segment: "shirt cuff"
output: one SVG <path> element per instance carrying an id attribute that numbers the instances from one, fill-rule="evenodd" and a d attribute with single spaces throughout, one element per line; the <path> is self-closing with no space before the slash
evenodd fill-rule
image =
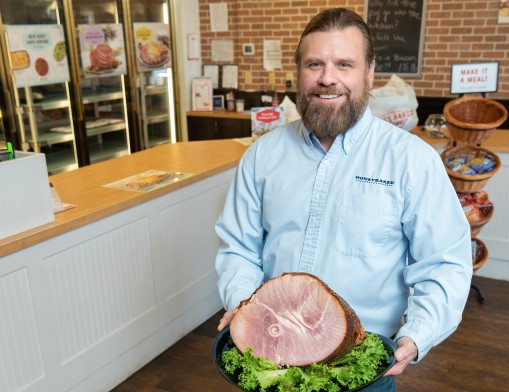
<path id="1" fill-rule="evenodd" d="M 415 321 L 409 321 L 402 326 L 395 337 L 395 341 L 404 336 L 407 336 L 413 340 L 417 347 L 418 352 L 417 357 L 410 363 L 414 364 L 422 360 L 429 351 L 434 345 L 434 336 L 432 328 L 428 325 L 421 322 Z"/>

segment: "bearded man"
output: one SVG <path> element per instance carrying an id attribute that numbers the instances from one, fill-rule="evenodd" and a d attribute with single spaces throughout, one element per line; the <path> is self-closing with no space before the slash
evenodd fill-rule
<path id="1" fill-rule="evenodd" d="M 218 327 L 222 329 L 231 321 L 232 311 L 264 282 L 285 272 L 306 272 L 316 275 L 351 305 L 366 330 L 395 338 L 399 347 L 395 353 L 396 365 L 380 380 L 370 386 L 366 391 L 395 391 L 395 378 L 408 364 L 420 361 L 430 349 L 448 337 L 458 326 L 467 299 L 472 274 L 470 228 L 439 156 L 435 150 L 415 136 L 372 115 L 368 106 L 369 92 L 374 82 L 375 54 L 369 28 L 359 15 L 346 9 L 336 8 L 321 12 L 310 21 L 300 39 L 295 55 L 298 79 L 297 104 L 301 119 L 271 131 L 249 147 L 240 162 L 216 228 L 221 244 L 216 260 L 219 293 L 226 311 Z"/>

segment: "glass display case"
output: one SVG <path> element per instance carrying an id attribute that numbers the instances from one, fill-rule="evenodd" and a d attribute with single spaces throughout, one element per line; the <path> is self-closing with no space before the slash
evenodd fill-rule
<path id="1" fill-rule="evenodd" d="M 169 15 L 168 2 L 161 0 L 132 0 L 130 4 L 130 13 L 133 24 L 133 38 L 135 50 L 135 61 L 139 108 L 139 121 L 142 134 L 142 141 L 144 148 L 149 148 L 158 144 L 176 141 L 173 75 L 172 62 L 172 52 L 171 29 Z"/>
<path id="2" fill-rule="evenodd" d="M 77 1 L 73 2 L 73 13 L 76 32 L 76 44 L 79 49 L 79 69 L 82 106 L 78 109 L 85 120 L 86 135 L 90 157 L 90 164 L 130 153 L 129 124 L 127 114 L 126 80 L 127 74 L 126 45 L 122 20 L 122 15 L 119 11 L 115 0 L 89 0 L 85 2 Z"/>
<path id="3" fill-rule="evenodd" d="M 58 8 L 54 1 L 40 1 L 36 3 L 23 1 L 23 8 L 9 0 L 0 0 L 2 30 L 5 32 L 1 42 L 5 68 L 11 71 L 5 91 L 11 91 L 11 96 L 5 98 L 13 103 L 13 122 L 16 126 L 20 150 L 45 153 L 48 170 L 51 174 L 76 168 L 78 165 L 69 88 L 70 79 L 68 70 L 64 29 L 60 21 Z"/>
<path id="4" fill-rule="evenodd" d="M 85 1 L 69 0 L 0 0 L 0 29 L 5 33 L 0 36 L 1 60 L 9 86 L 1 91 L 10 98 L 9 124 L 14 124 L 17 149 L 45 153 L 49 173 L 53 174 L 124 155 L 163 143 L 176 142 L 177 111 L 174 105 L 176 72 L 173 66 L 174 56 L 172 45 L 171 13 L 168 0 L 89 0 Z"/>
<path id="5" fill-rule="evenodd" d="M 140 121 L 143 139 L 142 140 L 146 149 L 162 143 L 166 143 L 170 142 L 172 137 L 171 130 L 174 127 L 171 104 L 171 93 L 172 85 L 167 82 L 171 80 L 171 70 L 162 70 L 160 71 L 143 72 L 138 75 L 139 100 L 141 109 L 140 116 Z"/>
<path id="6" fill-rule="evenodd" d="M 69 91 L 68 82 L 49 85 L 19 88 L 16 92 L 17 112 L 20 131 L 20 137 L 23 150 L 45 153 L 48 172 L 51 174 L 74 169 L 78 167 Z"/>

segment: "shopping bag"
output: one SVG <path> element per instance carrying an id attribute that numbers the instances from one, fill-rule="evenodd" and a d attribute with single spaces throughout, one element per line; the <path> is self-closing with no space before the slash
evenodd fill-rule
<path id="1" fill-rule="evenodd" d="M 418 121 L 417 111 L 418 103 L 414 89 L 402 79 L 395 75 L 393 75 L 383 87 L 372 89 L 369 104 L 370 109 L 374 115 L 403 129 L 410 131 L 417 125 Z"/>

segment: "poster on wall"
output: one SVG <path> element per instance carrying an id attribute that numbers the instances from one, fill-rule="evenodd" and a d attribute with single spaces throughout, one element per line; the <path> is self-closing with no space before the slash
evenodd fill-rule
<path id="1" fill-rule="evenodd" d="M 145 23 L 133 23 L 133 27 L 137 62 L 137 68 L 139 72 L 171 67 L 170 58 L 170 44 L 169 25 L 163 23 L 151 22 Z"/>
<path id="2" fill-rule="evenodd" d="M 271 71 L 275 70 L 282 69 L 282 57 L 281 40 L 264 40 L 263 47 L 263 66 L 264 70 Z"/>
<path id="3" fill-rule="evenodd" d="M 82 65 L 85 78 L 108 77 L 127 73 L 124 41 L 122 24 L 82 24 L 78 26 L 80 43 Z"/>
<path id="4" fill-rule="evenodd" d="M 8 25 L 7 30 L 11 64 L 15 80 L 16 87 L 24 87 L 44 85 L 70 81 L 68 63 L 66 60 L 66 45 L 62 25 Z"/>
<path id="5" fill-rule="evenodd" d="M 501 24 L 508 24 L 509 22 L 509 0 L 500 0 L 499 12 L 498 17 L 498 23 Z"/>

